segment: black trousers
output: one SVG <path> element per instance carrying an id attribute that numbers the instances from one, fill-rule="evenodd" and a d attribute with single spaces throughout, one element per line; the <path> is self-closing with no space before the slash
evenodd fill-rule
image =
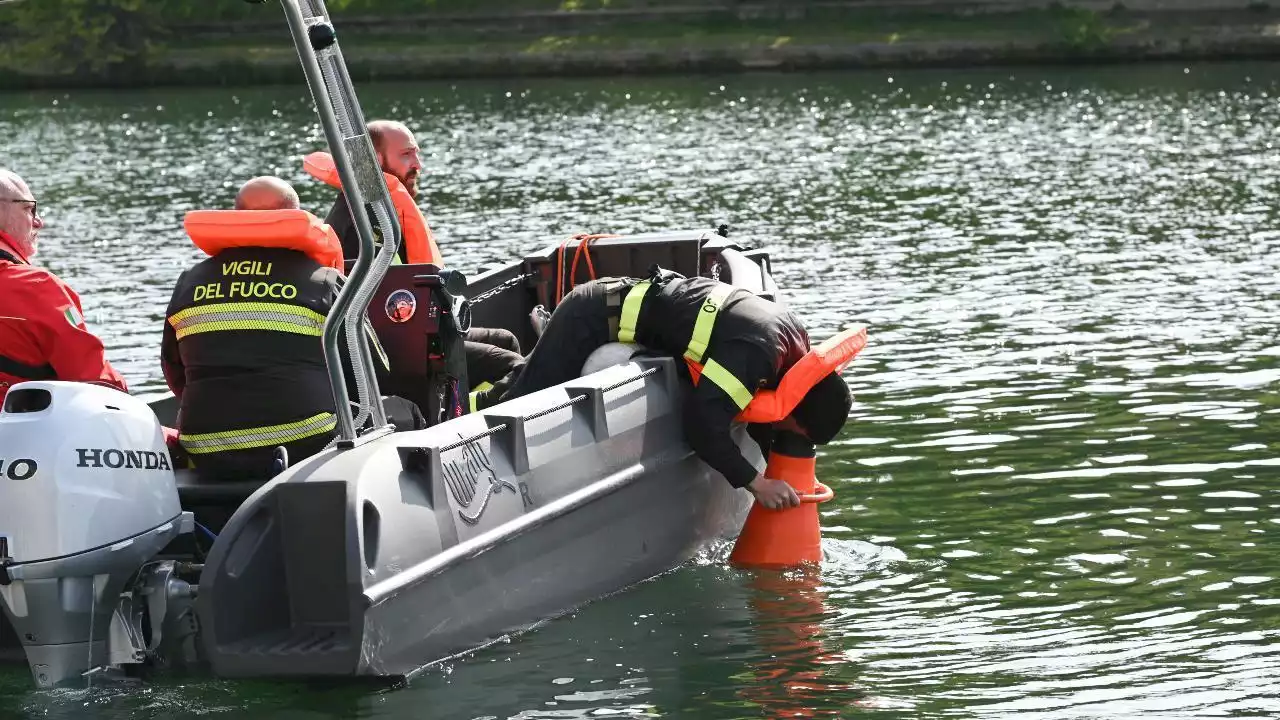
<path id="1" fill-rule="evenodd" d="M 491 345 L 521 355 L 521 349 L 518 338 L 510 331 L 500 328 L 472 327 L 467 331 L 465 341 Z"/>
<path id="2" fill-rule="evenodd" d="M 502 328 L 478 328 L 474 327 L 466 332 L 464 344 L 469 385 L 474 388 L 482 383 L 495 383 L 516 368 L 524 359 L 521 354 L 519 341 L 513 333 Z"/>
<path id="3" fill-rule="evenodd" d="M 633 281 L 605 279 L 580 285 L 562 300 L 552 315 L 532 352 L 487 391 L 478 396 L 476 406 L 481 409 L 580 377 L 582 365 L 595 350 L 615 339 L 610 320 L 620 314 L 620 298 L 629 288 Z"/>

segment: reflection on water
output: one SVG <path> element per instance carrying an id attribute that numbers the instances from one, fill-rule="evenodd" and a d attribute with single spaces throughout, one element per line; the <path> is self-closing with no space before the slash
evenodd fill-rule
<path id="1" fill-rule="evenodd" d="M 827 559 L 821 572 L 772 576 L 729 569 L 712 557 L 387 690 L 174 678 L 142 689 L 96 689 L 83 694 L 32 693 L 22 672 L 0 672 L 0 713 L 29 717 L 294 717 L 587 718 L 908 717 L 1273 717 L 1280 714 L 1275 599 L 1276 451 L 1280 261 L 1276 82 L 1273 65 L 1228 64 L 1072 70 L 1035 69 L 573 82 L 562 81 L 378 86 L 362 90 L 367 116 L 409 120 L 428 157 L 424 203 L 451 263 L 477 269 L 585 230 L 625 232 L 730 223 L 735 237 L 769 246 L 788 297 L 820 338 L 850 322 L 868 323 L 871 343 L 847 374 L 857 396 L 852 421 L 818 467 L 837 498 L 822 507 Z M 136 390 L 150 394 L 164 387 L 155 361 L 164 306 L 176 274 L 198 257 L 179 229 L 184 210 L 228 205 L 238 182 L 267 171 L 292 179 L 313 212 L 326 213 L 333 193 L 302 174 L 300 157 L 322 143 L 303 88 L 0 97 L 0 159 L 28 177 L 50 215 L 40 257 L 82 292 L 89 318 Z"/>

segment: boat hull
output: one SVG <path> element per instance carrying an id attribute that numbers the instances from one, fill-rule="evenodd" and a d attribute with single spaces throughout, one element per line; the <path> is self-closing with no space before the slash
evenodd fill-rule
<path id="1" fill-rule="evenodd" d="M 205 565 L 198 604 L 206 656 L 219 676 L 402 676 L 677 567 L 702 550 L 737 536 L 750 505 L 750 494 L 731 487 L 687 448 L 679 419 L 683 392 L 673 359 L 641 359 L 421 431 L 391 434 L 359 447 L 312 457 L 257 491 L 227 523 Z M 764 468 L 758 449 L 743 431 L 738 438 L 745 453 Z"/>

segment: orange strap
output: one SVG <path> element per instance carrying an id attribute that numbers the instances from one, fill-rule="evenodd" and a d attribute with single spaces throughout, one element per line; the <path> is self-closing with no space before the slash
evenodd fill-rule
<path id="1" fill-rule="evenodd" d="M 770 423 L 779 421 L 787 417 L 814 386 L 829 374 L 841 372 L 865 346 L 867 340 L 866 327 L 858 327 L 838 333 L 811 350 L 786 372 L 775 390 L 758 390 L 753 393 L 751 402 L 735 417 L 738 421 L 750 423 Z M 702 365 L 685 359 L 695 384 L 699 382 L 702 372 Z"/>
<path id="2" fill-rule="evenodd" d="M 569 273 L 569 290 L 576 286 L 577 269 L 580 257 L 585 256 L 589 274 L 592 280 L 597 278 L 590 252 L 590 245 L 597 239 L 620 237 L 615 234 L 579 234 L 563 241 L 560 245 L 557 252 L 557 279 L 555 303 L 557 306 L 566 292 L 564 277 L 565 251 L 570 242 L 577 240 L 579 243 L 574 253 L 573 260 Z"/>
<path id="3" fill-rule="evenodd" d="M 444 268 L 443 259 L 432 233 L 421 210 L 401 181 L 392 174 L 383 172 L 384 177 L 401 225 L 408 264 L 433 264 Z M 303 162 L 304 170 L 313 177 L 335 188 L 342 189 L 342 183 L 332 154 L 318 150 L 306 156 Z"/>
<path id="4" fill-rule="evenodd" d="M 225 249 L 240 247 L 282 248 L 303 252 L 322 265 L 342 271 L 343 265 L 341 244 L 331 227 L 306 211 L 289 209 L 258 211 L 236 210 L 200 210 L 187 212 L 184 218 L 184 228 L 194 244 L 208 255 L 213 256 Z"/>

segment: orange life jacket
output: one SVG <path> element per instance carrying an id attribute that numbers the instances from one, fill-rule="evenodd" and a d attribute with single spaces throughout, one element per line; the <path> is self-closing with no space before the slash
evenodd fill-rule
<path id="1" fill-rule="evenodd" d="M 444 268 L 443 259 L 432 233 L 420 209 L 401 181 L 392 174 L 383 172 L 401 226 L 408 264 L 433 264 Z M 335 188 L 342 189 L 342 182 L 334 160 L 330 152 L 318 151 L 305 156 L 303 164 L 306 172 L 315 178 Z"/>
<path id="2" fill-rule="evenodd" d="M 287 209 L 283 210 L 200 210 L 187 212 L 184 219 L 184 228 L 195 245 L 211 257 L 228 248 L 243 247 L 283 248 L 303 252 L 321 265 L 343 271 L 343 257 L 341 244 L 332 228 L 304 210 Z"/>
<path id="3" fill-rule="evenodd" d="M 735 417 L 738 421 L 752 423 L 773 423 L 788 417 L 812 387 L 832 372 L 841 372 L 865 346 L 867 339 L 865 326 L 840 332 L 813 348 L 786 372 L 775 390 L 756 390 L 752 395 L 752 401 Z M 695 386 L 701 378 L 702 365 L 686 359 Z"/>

